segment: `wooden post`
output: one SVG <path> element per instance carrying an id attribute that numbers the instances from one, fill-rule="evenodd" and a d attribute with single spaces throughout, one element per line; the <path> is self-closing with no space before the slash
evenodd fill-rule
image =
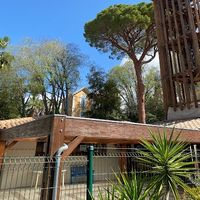
<path id="1" fill-rule="evenodd" d="M 6 142 L 4 141 L 0 141 L 0 178 L 2 174 L 3 160 L 4 162 L 4 156 L 6 148 Z"/>
<path id="2" fill-rule="evenodd" d="M 122 149 L 121 151 L 120 149 L 121 156 L 119 157 L 119 161 L 120 171 L 122 172 L 126 172 L 127 170 L 127 164 L 126 149 L 124 148 L 127 148 L 127 145 L 120 145 Z"/>
<path id="3" fill-rule="evenodd" d="M 64 128 L 65 122 L 64 117 L 52 117 L 51 130 L 51 131 L 48 138 L 47 152 L 46 153 L 47 159 L 44 166 L 43 175 L 42 187 L 41 191 L 41 195 L 40 200 L 50 200 L 52 199 L 53 189 L 53 184 L 55 165 L 55 161 L 54 157 L 59 148 L 64 144 Z M 58 189 L 58 195 L 57 200 L 59 200 L 60 186 Z M 60 177 L 59 180 L 61 180 Z"/>
<path id="4" fill-rule="evenodd" d="M 0 170 L 2 167 L 3 161 L 6 148 L 6 142 L 4 141 L 0 141 Z"/>
<path id="5" fill-rule="evenodd" d="M 166 38 L 167 40 L 166 32 L 164 32 L 165 30 L 164 31 L 165 28 L 163 24 L 163 17 L 162 15 L 160 2 L 159 0 L 155 0 L 153 1 L 154 5 L 154 14 L 156 25 L 156 30 L 158 42 L 159 57 L 160 65 L 161 80 L 163 92 L 164 106 L 166 114 L 167 114 L 168 108 L 171 104 L 172 105 L 175 107 L 176 102 L 175 99 L 175 94 L 173 88 L 173 83 L 171 77 L 170 79 L 171 73 L 169 70 L 171 69 L 169 58 L 170 59 L 168 50 L 166 45 L 167 43 Z"/>

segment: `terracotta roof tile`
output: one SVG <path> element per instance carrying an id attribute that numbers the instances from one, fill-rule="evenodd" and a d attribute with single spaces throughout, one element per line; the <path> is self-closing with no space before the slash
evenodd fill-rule
<path id="1" fill-rule="evenodd" d="M 30 117 L 26 117 L 24 118 L 13 119 L 5 120 L 0 120 L 0 129 L 5 129 L 13 127 L 29 122 L 34 120 L 34 118 Z"/>
<path id="2" fill-rule="evenodd" d="M 165 125 L 167 127 L 173 127 L 183 129 L 189 129 L 196 130 L 200 130 L 200 118 L 195 118 L 197 119 L 181 120 L 170 122 L 166 122 L 159 125 Z"/>

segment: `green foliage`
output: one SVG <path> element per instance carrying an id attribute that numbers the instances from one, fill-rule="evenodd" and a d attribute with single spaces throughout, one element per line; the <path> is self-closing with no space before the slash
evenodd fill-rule
<path id="1" fill-rule="evenodd" d="M 113 80 L 107 79 L 107 78 L 105 73 L 101 71 L 97 71 L 94 67 L 92 67 L 88 76 L 89 88 L 90 92 L 87 97 L 91 100 L 91 110 L 85 113 L 85 116 L 94 118 L 105 119 L 119 119 L 120 115 L 120 100 L 119 91 L 116 86 L 116 85 Z"/>
<path id="2" fill-rule="evenodd" d="M 44 112 L 44 108 L 42 100 L 40 99 L 36 96 L 31 96 L 28 101 L 26 107 L 26 115 L 31 116 L 35 116 L 42 115 Z"/>
<path id="3" fill-rule="evenodd" d="M 3 37 L 5 38 L 0 38 L 0 70 L 4 68 L 5 69 L 9 68 L 14 58 L 11 54 L 5 51 L 6 48 L 9 42 L 9 38 L 7 37 Z"/>
<path id="4" fill-rule="evenodd" d="M 105 189 L 105 191 L 101 191 L 99 188 L 98 199 L 99 200 L 115 200 L 117 195 L 114 193 L 116 193 L 114 188 L 111 184 L 111 186 Z M 94 200 L 95 200 L 95 198 L 91 198 Z"/>
<path id="5" fill-rule="evenodd" d="M 185 200 L 200 200 L 200 188 L 199 187 L 198 187 L 191 188 L 191 191 L 192 195 L 188 194 L 189 193 L 184 193 L 182 199 Z"/>
<path id="6" fill-rule="evenodd" d="M 7 36 L 3 38 L 0 38 L 0 49 L 5 49 L 7 46 L 9 42 L 9 38 Z"/>
<path id="7" fill-rule="evenodd" d="M 156 54 L 157 50 L 157 44 L 156 40 L 155 27 L 153 15 L 153 7 L 152 3 L 140 3 L 136 5 L 113 5 L 99 13 L 95 19 L 85 24 L 85 31 L 84 35 L 87 41 L 91 46 L 96 48 L 101 51 L 106 52 L 111 52 L 111 57 L 121 58 L 126 55 L 133 61 L 136 74 L 137 86 L 137 95 L 138 117 L 140 122 L 146 123 L 145 114 L 144 90 L 144 86 L 142 76 L 142 66 L 147 63 L 153 60 Z"/>
<path id="8" fill-rule="evenodd" d="M 148 123 L 152 123 L 158 121 L 162 121 L 164 118 L 163 98 L 162 93 L 162 88 L 160 79 L 160 75 L 158 69 L 154 68 L 150 68 L 144 72 L 144 76 L 145 92 L 145 99 L 147 115 L 147 121 Z"/>
<path id="9" fill-rule="evenodd" d="M 150 198 L 150 195 L 149 190 L 145 188 L 147 187 L 145 185 L 147 180 L 139 175 L 135 172 L 128 173 L 130 174 L 125 173 L 115 174 L 116 181 L 109 182 L 109 187 L 108 187 L 103 190 L 99 190 L 98 199 L 99 200 L 145 200 L 147 199 L 152 200 L 156 200 L 161 199 L 161 195 L 160 197 L 157 193 L 153 194 Z"/>
<path id="10" fill-rule="evenodd" d="M 135 74 L 133 68 L 133 64 L 131 61 L 127 61 L 123 66 L 119 66 L 113 67 L 109 73 L 109 79 L 110 79 L 115 82 L 120 92 L 121 102 L 121 106 L 123 113 L 125 121 L 126 120 L 134 121 L 138 121 L 137 112 L 137 108 L 136 89 L 136 79 Z"/>
<path id="11" fill-rule="evenodd" d="M 20 110 L 19 110 L 21 99 L 20 100 L 19 90 L 16 83 L 16 75 L 14 71 L 10 69 L 2 69 L 0 75 L 0 119 L 4 119 L 15 118 L 20 116 Z M 8 78 L 9 76 L 9 80 L 8 82 Z"/>
<path id="12" fill-rule="evenodd" d="M 120 176 L 117 176 L 116 174 L 117 184 L 114 184 L 114 187 L 116 191 L 118 194 L 120 200 L 145 200 L 145 199 L 147 195 L 143 190 L 144 184 L 144 180 L 141 180 L 143 179 L 135 174 L 137 173 L 125 174 L 121 173 Z"/>
<path id="13" fill-rule="evenodd" d="M 153 7 L 151 3 L 147 4 L 145 3 L 141 3 L 136 5 L 126 5 L 122 4 L 116 5 L 111 6 L 99 13 L 95 19 L 85 24 L 85 31 L 84 35 L 86 39 L 90 46 L 95 47 L 99 50 L 104 52 L 111 51 L 111 55 L 116 55 L 119 57 L 124 56 L 124 54 L 133 51 L 137 54 L 140 54 L 145 49 L 144 44 L 146 39 L 145 35 L 148 31 L 152 25 L 153 19 Z"/>
<path id="14" fill-rule="evenodd" d="M 98 199 L 103 200 L 112 200 L 116 199 L 123 200 L 144 200 L 148 199 L 151 200 L 169 200 L 169 195 L 171 191 L 176 200 L 196 200 L 200 199 L 199 196 L 199 188 L 191 188 L 184 182 L 188 180 L 190 175 L 194 173 L 195 168 L 193 167 L 195 163 L 190 161 L 191 155 L 187 151 L 187 143 L 180 141 L 180 134 L 175 136 L 173 131 L 167 136 L 167 132 L 159 133 L 152 133 L 150 130 L 151 138 L 151 142 L 143 139 L 141 143 L 145 150 L 140 150 L 139 153 L 142 156 L 138 158 L 140 162 L 144 164 L 146 169 L 149 168 L 148 173 L 152 173 L 151 178 L 147 177 L 142 177 L 133 171 L 129 174 L 125 173 L 120 173 L 120 175 L 115 174 L 116 181 L 109 181 L 109 186 L 104 190 L 100 190 Z M 185 192 L 183 195 L 178 194 L 181 190 Z"/>
<path id="15" fill-rule="evenodd" d="M 184 179 L 188 179 L 191 174 L 194 170 L 194 162 L 189 162 L 188 160 L 192 156 L 186 152 L 187 147 L 187 143 L 179 141 L 179 134 L 176 136 L 174 136 L 173 130 L 167 139 L 167 134 L 165 131 L 163 134 L 159 133 L 152 133 L 151 131 L 152 143 L 146 140 L 142 140 L 142 146 L 148 151 L 139 151 L 143 156 L 140 160 L 147 165 L 150 169 L 150 173 L 152 173 L 152 177 L 150 183 L 148 187 L 152 194 L 164 194 L 166 199 L 171 191 L 176 200 L 180 199 L 179 188 L 181 188 L 188 193 L 191 193 L 189 186 L 185 184 Z"/>
<path id="16" fill-rule="evenodd" d="M 76 46 L 72 44 L 63 44 L 62 42 L 55 40 L 38 42 L 34 42 L 30 40 L 24 44 L 17 49 L 16 57 L 15 62 L 15 66 L 18 70 L 19 76 L 25 79 L 24 84 L 27 84 L 28 94 L 31 97 L 35 99 L 41 98 L 43 103 L 43 109 L 45 114 L 57 113 L 57 114 L 61 113 L 68 114 L 68 106 L 69 98 L 68 100 L 69 93 L 73 91 L 76 87 L 78 83 L 79 79 L 79 67 L 84 63 L 84 57 Z M 41 110 L 40 104 L 35 104 L 40 106 L 34 110 Z M 31 109 L 27 101 L 26 108 Z M 61 110 L 61 107 L 65 109 Z"/>
<path id="17" fill-rule="evenodd" d="M 0 38 L 0 119 L 5 119 L 14 118 L 20 116 L 19 106 L 20 104 L 20 97 L 18 92 L 18 88 L 16 84 L 17 80 L 16 74 L 11 65 L 14 60 L 14 58 L 10 53 L 6 51 L 7 46 L 9 42 L 9 38 L 7 37 L 3 37 L 5 38 Z"/>
<path id="18" fill-rule="evenodd" d="M 128 175 L 127 173 L 120 173 L 120 175 L 115 174 L 116 181 L 114 183 L 114 181 L 109 183 L 110 187 L 106 188 L 105 191 L 100 191 L 99 194 L 98 199 L 101 200 L 145 200 L 147 196 L 147 194 L 144 189 L 144 180 L 134 172 L 133 172 Z"/>
<path id="19" fill-rule="evenodd" d="M 63 44 L 62 42 L 55 40 L 38 42 L 34 42 L 30 40 L 25 41 L 23 44 L 17 47 L 12 47 L 13 53 L 15 60 L 11 54 L 5 51 L 8 43 L 10 39 L 6 38 L 0 39 L 0 107 L 0 113 L 1 119 L 5 119 L 19 117 L 23 117 L 33 115 L 56 113 L 61 113 L 68 114 L 68 104 L 69 100 L 68 97 L 70 92 L 72 93 L 79 81 L 79 67 L 84 63 L 84 57 L 76 46 L 72 44 Z"/>
<path id="20" fill-rule="evenodd" d="M 109 73 L 109 78 L 115 82 L 120 92 L 120 96 L 122 100 L 122 106 L 121 106 L 123 109 L 124 119 L 132 121 L 138 121 L 137 100 L 137 92 L 136 81 L 136 77 L 135 73 L 133 69 L 133 62 L 129 59 L 125 64 L 121 66 L 117 66 L 111 69 Z M 154 122 L 163 120 L 164 116 L 163 105 L 162 91 L 160 79 L 159 72 L 156 68 L 152 67 L 143 72 L 144 81 L 145 87 L 145 97 L 147 116 L 147 123 L 152 123 Z"/>

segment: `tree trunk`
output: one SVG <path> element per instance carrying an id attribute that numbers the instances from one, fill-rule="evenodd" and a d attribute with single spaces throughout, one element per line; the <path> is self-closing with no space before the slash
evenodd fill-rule
<path id="1" fill-rule="evenodd" d="M 21 117 L 25 117 L 26 116 L 26 112 L 25 109 L 26 111 L 26 106 L 24 97 L 22 95 L 21 100 L 22 105 L 21 112 Z"/>
<path id="2" fill-rule="evenodd" d="M 138 108 L 138 112 L 139 122 L 142 123 L 146 123 L 146 119 L 145 106 L 145 87 L 143 81 L 142 74 L 142 70 L 141 65 L 135 65 L 135 69 L 137 81 L 137 98 Z"/>
<path id="3" fill-rule="evenodd" d="M 65 95 L 64 100 L 64 113 L 65 115 L 69 115 L 69 89 L 66 84 L 65 89 L 65 91 L 64 95 L 65 93 L 64 97 Z"/>
<path id="4" fill-rule="evenodd" d="M 42 91 L 41 96 L 42 94 L 42 99 L 45 110 L 45 115 L 48 115 L 49 113 L 48 105 L 47 101 L 46 92 L 44 91 Z"/>
<path id="5" fill-rule="evenodd" d="M 166 198 L 166 200 L 169 200 L 170 198 L 170 193 L 171 192 L 167 191 Z"/>

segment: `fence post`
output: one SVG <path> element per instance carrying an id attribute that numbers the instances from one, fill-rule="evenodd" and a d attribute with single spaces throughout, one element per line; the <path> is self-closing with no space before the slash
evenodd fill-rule
<path id="1" fill-rule="evenodd" d="M 92 200 L 92 196 L 93 184 L 93 160 L 94 148 L 91 144 L 88 148 L 87 157 L 87 200 Z"/>

